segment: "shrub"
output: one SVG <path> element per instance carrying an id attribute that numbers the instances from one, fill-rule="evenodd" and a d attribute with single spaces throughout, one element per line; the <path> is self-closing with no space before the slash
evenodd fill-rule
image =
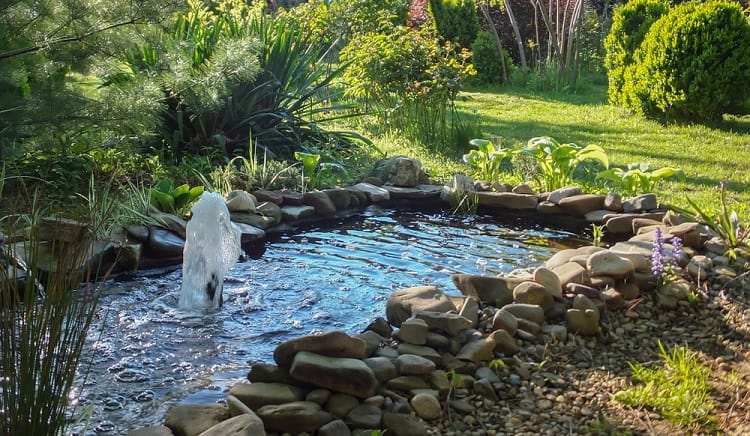
<path id="1" fill-rule="evenodd" d="M 382 31 L 358 35 L 342 51 L 342 62 L 350 64 L 343 76 L 348 85 L 344 95 L 374 104 L 379 111 L 383 124 L 407 132 L 425 143 L 445 141 L 448 133 L 449 114 L 453 109 L 453 103 L 466 77 L 474 73 L 473 67 L 465 62 L 468 56 L 465 51 L 457 52 L 450 43 L 438 44 L 434 34 L 426 27 L 415 30 L 402 26 L 392 26 Z"/>
<path id="2" fill-rule="evenodd" d="M 477 37 L 480 27 L 477 15 L 477 6 L 475 0 L 430 0 L 428 4 L 428 10 L 433 19 L 433 23 L 436 31 L 444 41 L 450 41 L 464 48 L 468 48 Z"/>
<path id="3" fill-rule="evenodd" d="M 650 117 L 666 120 L 688 121 L 721 119 L 724 113 L 742 114 L 747 108 L 747 100 L 750 95 L 750 24 L 744 16 L 740 5 L 723 1 L 713 1 L 705 4 L 689 3 L 678 6 L 653 24 L 635 55 L 636 63 L 626 69 L 623 90 L 626 106 L 635 111 Z"/>
<path id="4" fill-rule="evenodd" d="M 616 9 L 614 14 L 611 28 L 604 42 L 606 52 L 604 61 L 609 81 L 608 93 L 611 104 L 623 105 L 622 89 L 624 82 L 625 69 L 634 63 L 633 54 L 639 48 L 652 24 L 669 11 L 669 4 L 663 0 L 633 0 Z"/>
<path id="5" fill-rule="evenodd" d="M 472 56 L 472 62 L 477 73 L 473 80 L 481 84 L 503 84 L 502 64 L 502 60 L 493 36 L 488 32 L 482 30 L 477 36 L 471 46 Z M 505 50 L 503 51 L 506 61 L 506 65 L 511 65 L 511 58 Z"/>

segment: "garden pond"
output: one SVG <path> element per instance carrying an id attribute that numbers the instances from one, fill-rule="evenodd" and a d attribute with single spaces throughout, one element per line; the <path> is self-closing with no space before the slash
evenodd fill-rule
<path id="1" fill-rule="evenodd" d="M 410 286 L 434 285 L 450 295 L 460 295 L 451 282 L 451 273 L 494 275 L 520 268 L 538 266 L 558 250 L 582 245 L 585 241 L 570 232 L 546 228 L 522 218 L 501 220 L 488 216 L 459 217 L 445 213 L 398 212 L 373 206 L 356 216 L 270 238 L 253 256 L 246 256 L 230 270 L 224 284 L 224 308 L 214 312 L 189 312 L 177 308 L 182 273 L 181 268 L 148 271 L 106 282 L 96 323 L 91 328 L 79 372 L 88 372 L 83 389 L 72 394 L 79 398 L 77 412 L 88 406 L 90 419 L 75 425 L 75 434 L 126 434 L 128 430 L 161 423 L 168 409 L 175 404 L 206 404 L 223 401 L 228 388 L 244 379 L 252 363 L 271 362 L 275 346 L 296 336 L 338 330 L 359 334 L 375 317 L 384 316 L 386 299 L 395 291 Z"/>

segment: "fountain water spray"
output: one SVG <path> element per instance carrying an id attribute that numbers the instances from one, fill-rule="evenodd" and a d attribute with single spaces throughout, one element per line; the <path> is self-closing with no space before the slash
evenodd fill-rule
<path id="1" fill-rule="evenodd" d="M 222 196 L 218 193 L 206 192 L 192 208 L 192 217 L 187 225 L 186 238 L 183 254 L 183 277 L 181 293 L 178 307 L 186 309 L 220 308 L 222 304 L 222 293 L 224 277 L 227 272 L 237 261 L 241 252 L 240 232 L 231 221 L 229 212 Z"/>

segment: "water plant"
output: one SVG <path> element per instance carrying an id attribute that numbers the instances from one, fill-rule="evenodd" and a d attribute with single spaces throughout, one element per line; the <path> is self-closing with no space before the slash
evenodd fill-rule
<path id="1" fill-rule="evenodd" d="M 669 421 L 682 426 L 705 428 L 710 427 L 713 422 L 712 411 L 715 405 L 710 396 L 710 387 L 708 383 L 709 369 L 701 363 L 697 355 L 685 347 L 674 346 L 669 352 L 659 339 L 658 342 L 662 363 L 660 367 L 649 368 L 642 364 L 635 364 L 628 362 L 632 372 L 632 379 L 638 385 L 616 393 L 614 397 L 616 400 L 634 407 L 649 407 Z"/>
<path id="2" fill-rule="evenodd" d="M 609 160 L 603 148 L 593 144 L 584 147 L 571 143 L 560 144 L 553 137 L 536 137 L 529 140 L 527 146 L 522 152 L 533 157 L 540 170 L 536 177 L 538 185 L 544 190 L 551 191 L 569 185 L 573 182 L 574 173 L 584 161 L 597 162 L 607 168 L 609 167 Z"/>
<path id="3" fill-rule="evenodd" d="M 477 148 L 463 155 L 463 161 L 474 169 L 474 177 L 488 182 L 492 183 L 498 180 L 501 172 L 503 162 L 510 159 L 514 153 L 511 149 L 499 147 L 491 140 L 477 138 L 470 141 L 470 145 Z"/>
<path id="4" fill-rule="evenodd" d="M 635 196 L 644 193 L 653 192 L 657 184 L 663 180 L 673 178 L 684 180 L 685 176 L 682 170 L 669 167 L 665 167 L 657 169 L 651 169 L 649 163 L 632 163 L 623 168 L 615 167 L 599 172 L 596 176 L 597 179 L 603 179 L 614 182 L 624 195 Z"/>
<path id="5" fill-rule="evenodd" d="M 598 225 L 592 222 L 591 226 L 592 238 L 592 245 L 598 247 L 602 245 L 602 239 L 604 235 L 604 231 L 605 227 L 602 225 Z"/>
<path id="6" fill-rule="evenodd" d="M 309 189 L 319 189 L 328 184 L 335 183 L 347 175 L 347 170 L 343 165 L 333 162 L 321 162 L 321 154 L 302 152 L 294 152 L 295 159 L 301 162 L 303 170 L 301 175 L 302 183 L 302 193 Z"/>

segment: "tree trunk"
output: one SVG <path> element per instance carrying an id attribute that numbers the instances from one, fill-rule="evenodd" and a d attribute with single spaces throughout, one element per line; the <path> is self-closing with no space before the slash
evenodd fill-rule
<path id="1" fill-rule="evenodd" d="M 511 5 L 509 0 L 504 0 L 504 5 L 512 27 L 518 47 L 521 65 L 523 71 L 525 72 L 528 70 L 526 58 L 522 40 L 519 29 L 518 24 L 512 11 Z"/>
<path id="2" fill-rule="evenodd" d="M 503 78 L 503 83 L 507 84 L 508 78 L 507 74 L 507 70 L 502 43 L 489 11 L 488 6 L 484 0 L 479 2 L 478 3 L 481 11 L 485 17 L 487 21 L 491 31 L 494 37 L 496 45 L 500 54 L 502 68 Z"/>

